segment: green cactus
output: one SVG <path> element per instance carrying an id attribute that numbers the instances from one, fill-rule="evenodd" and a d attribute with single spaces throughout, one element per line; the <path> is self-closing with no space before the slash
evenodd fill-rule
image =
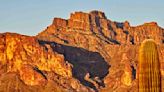
<path id="1" fill-rule="evenodd" d="M 161 82 L 160 65 L 159 56 L 158 54 L 157 45 L 154 40 L 150 39 L 148 39 L 144 41 L 143 42 L 141 45 L 139 52 L 139 72 L 138 76 L 139 80 L 139 92 L 161 92 Z"/>

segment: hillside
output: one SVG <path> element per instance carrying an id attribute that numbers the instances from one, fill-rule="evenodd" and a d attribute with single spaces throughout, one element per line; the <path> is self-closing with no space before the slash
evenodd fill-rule
<path id="1" fill-rule="evenodd" d="M 109 19 L 106 16 L 102 11 L 92 11 L 88 13 L 82 12 L 75 12 L 71 14 L 69 19 L 55 18 L 54 19 L 51 25 L 50 25 L 36 36 L 27 36 L 14 33 L 4 33 L 0 34 L 0 74 L 0 91 L 11 92 L 28 92 L 26 91 L 33 92 L 95 92 L 138 92 L 137 73 L 138 55 L 139 47 L 142 41 L 148 38 L 154 39 L 158 45 L 159 53 L 160 57 L 162 78 L 163 80 L 164 74 L 164 29 L 155 22 L 145 23 L 143 25 L 135 26 L 131 26 L 128 21 L 122 22 L 116 22 Z M 164 85 L 163 88 L 164 91 Z"/>

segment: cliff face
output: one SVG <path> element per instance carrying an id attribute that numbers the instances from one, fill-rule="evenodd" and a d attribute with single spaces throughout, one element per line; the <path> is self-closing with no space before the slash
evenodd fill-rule
<path id="1" fill-rule="evenodd" d="M 127 21 L 126 21 L 122 23 L 114 22 L 106 18 L 105 14 L 103 12 L 97 11 L 93 11 L 89 13 L 78 12 L 72 13 L 69 19 L 67 20 L 59 18 L 54 18 L 52 25 L 51 25 L 44 31 L 38 34 L 40 35 L 37 36 L 41 37 L 43 36 L 42 40 L 43 38 L 44 40 L 44 34 L 46 37 L 46 34 L 51 35 L 51 34 L 53 35 L 58 39 L 62 41 L 67 40 L 68 40 L 69 44 L 73 44 L 73 36 L 71 40 L 71 37 L 66 38 L 66 37 L 62 35 L 68 35 L 72 33 L 79 33 L 87 35 L 94 35 L 98 36 L 108 42 L 112 44 L 134 44 L 136 45 L 141 43 L 144 39 L 148 38 L 152 38 L 156 40 L 158 42 L 156 43 L 162 44 L 164 40 L 163 35 L 164 29 L 158 26 L 159 25 L 155 22 L 146 23 L 142 25 L 134 27 L 130 26 L 129 22 Z"/>
<path id="2" fill-rule="evenodd" d="M 92 11 L 88 13 L 80 12 L 75 12 L 71 14 L 69 19 L 55 18 L 50 26 L 36 36 L 31 37 L 17 34 L 13 33 L 6 33 L 0 34 L 0 91 L 5 92 L 70 92 L 113 92 L 113 91 L 120 92 L 138 92 L 138 80 L 137 75 L 138 53 L 140 44 L 144 39 L 151 38 L 155 40 L 158 45 L 159 52 L 161 65 L 161 73 L 164 78 L 164 29 L 160 27 L 155 22 L 147 23 L 137 26 L 131 26 L 129 22 L 127 21 L 121 23 L 112 21 L 108 19 L 104 13 L 100 11 Z"/>
<path id="3" fill-rule="evenodd" d="M 131 91 L 132 92 L 137 91 L 137 73 L 138 53 L 138 49 L 141 43 L 144 39 L 151 38 L 155 40 L 158 45 L 160 57 L 161 65 L 161 72 L 163 73 L 163 62 L 164 55 L 163 51 L 164 45 L 164 29 L 158 26 L 157 22 L 152 22 L 137 26 L 131 26 L 129 22 L 127 21 L 121 23 L 112 21 L 108 19 L 103 12 L 99 11 L 91 11 L 90 13 L 78 12 L 71 13 L 70 18 L 68 19 L 54 18 L 53 23 L 49 26 L 42 32 L 37 35 L 37 39 L 44 41 L 43 43 L 51 42 L 55 42 L 59 44 L 58 46 L 54 47 L 58 53 L 63 54 L 66 60 L 74 66 L 73 71 L 73 75 L 78 79 L 85 85 L 96 89 L 103 92 L 106 91 L 110 92 L 114 91 L 123 92 Z M 84 79 L 86 74 L 87 77 L 89 72 L 90 77 L 94 82 L 90 83 L 94 85 L 87 85 L 88 81 Z M 99 82 L 94 78 L 98 78 L 100 82 Z M 82 48 L 86 51 L 81 51 Z M 91 53 L 97 53 L 98 55 L 93 54 Z M 68 48 L 72 46 L 74 48 Z M 77 50 L 77 48 L 80 49 L 81 50 Z"/>
<path id="4" fill-rule="evenodd" d="M 3 33 L 5 34 L 0 34 L 0 59 L 1 75 L 0 80 L 1 86 L 0 90 L 4 92 L 19 92 L 17 91 L 26 92 L 43 92 L 51 92 L 56 90 L 57 92 L 83 90 L 90 91 L 88 90 L 93 91 L 92 90 L 80 84 L 80 82 L 72 77 L 72 65 L 65 61 L 64 56 L 60 54 L 53 50 L 49 44 L 41 44 L 38 39 L 35 38 L 37 37 L 33 37 L 25 36 L 13 33 Z"/>

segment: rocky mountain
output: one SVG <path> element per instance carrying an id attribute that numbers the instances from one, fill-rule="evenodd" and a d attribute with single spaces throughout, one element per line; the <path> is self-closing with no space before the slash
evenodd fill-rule
<path id="1" fill-rule="evenodd" d="M 41 32 L 36 36 L 31 37 L 17 34 L 13 33 L 6 33 L 0 34 L 0 62 L 1 60 L 0 69 L 0 90 L 7 92 L 26 92 L 25 90 L 29 91 L 38 92 L 95 92 L 138 92 L 138 80 L 137 76 L 138 52 L 140 44 L 144 39 L 150 38 L 154 39 L 158 45 L 159 52 L 161 64 L 161 69 L 162 79 L 164 76 L 164 29 L 158 26 L 157 22 L 152 22 L 137 26 L 131 26 L 128 21 L 122 22 L 117 22 L 107 19 L 105 13 L 98 11 L 92 11 L 88 13 L 82 12 L 75 12 L 71 14 L 69 19 L 55 18 L 50 26 L 48 26 L 45 30 Z M 164 83 L 164 80 L 161 81 Z"/>
<path id="2" fill-rule="evenodd" d="M 35 37 L 26 36 L 13 33 L 3 33 L 5 34 L 0 34 L 0 82 L 0 91 L 3 92 L 72 92 L 80 90 L 84 92 L 92 92 L 93 90 L 89 88 L 82 85 L 77 79 L 73 78 L 72 73 L 72 65 L 65 61 L 64 56 L 60 54 L 53 50 L 49 44 L 41 44 L 37 38 Z"/>

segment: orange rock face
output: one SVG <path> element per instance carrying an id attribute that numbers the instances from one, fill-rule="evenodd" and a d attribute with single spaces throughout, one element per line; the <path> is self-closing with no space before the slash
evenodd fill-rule
<path id="1" fill-rule="evenodd" d="M 104 13 L 100 11 L 92 11 L 88 13 L 82 12 L 75 12 L 71 14 L 69 19 L 54 18 L 53 23 L 44 30 L 37 35 L 33 37 L 16 34 L 12 33 L 8 33 L 0 34 L 0 91 L 4 91 L 9 90 L 14 92 L 18 90 L 22 92 L 26 89 L 30 92 L 95 92 L 138 92 L 137 63 L 138 65 L 138 49 L 142 41 L 148 38 L 154 39 L 158 45 L 159 54 L 161 63 L 161 69 L 162 79 L 164 76 L 164 29 L 155 22 L 146 23 L 142 25 L 136 26 L 131 26 L 128 21 L 122 22 L 115 22 L 111 20 L 107 19 Z"/>
<path id="2" fill-rule="evenodd" d="M 132 74 L 132 70 L 130 64 L 126 63 L 125 66 L 124 74 L 122 75 L 121 80 L 122 83 L 127 86 L 131 86 L 132 84 L 132 79 L 133 81 L 132 77 L 133 75 Z"/>
<path id="3" fill-rule="evenodd" d="M 5 52 L 4 55 L 6 56 L 6 60 L 9 65 L 7 71 L 10 72 L 14 72 L 19 71 L 22 65 L 25 64 L 32 64 L 36 66 L 41 70 L 48 71 L 53 71 L 58 74 L 62 76 L 69 77 L 73 76 L 72 75 L 71 67 L 64 61 L 64 57 L 63 56 L 58 54 L 54 52 L 53 51 L 50 47 L 47 47 L 50 45 L 42 46 L 40 45 L 38 41 L 35 37 L 22 36 L 17 34 L 12 34 L 6 33 L 8 34 L 1 34 L 4 35 L 4 38 L 1 39 L 5 39 L 5 48 L 6 48 L 4 52 Z M 4 62 L 6 61 L 1 61 Z"/>
<path id="4" fill-rule="evenodd" d="M 58 18 L 54 18 L 53 23 L 54 26 L 58 28 L 66 27 L 67 25 L 67 21 L 64 19 Z"/>
<path id="5" fill-rule="evenodd" d="M 138 49 L 141 43 L 144 39 L 151 38 L 155 40 L 158 43 L 159 47 L 161 62 L 161 71 L 163 75 L 163 59 L 162 59 L 164 55 L 163 51 L 164 37 L 164 29 L 158 26 L 157 22 L 152 22 L 137 26 L 131 26 L 128 21 L 122 22 L 114 22 L 108 19 L 103 12 L 99 11 L 91 11 L 90 13 L 78 12 L 72 13 L 70 17 L 71 18 L 67 20 L 69 25 L 66 25 L 66 29 L 58 31 L 51 26 L 42 32 L 37 35 L 37 38 L 46 42 L 56 42 L 61 45 L 54 47 L 59 53 L 63 54 L 66 59 L 70 63 L 75 66 L 73 69 L 74 73 L 73 75 L 77 78 L 85 85 L 100 91 L 105 92 L 111 92 L 115 91 L 120 92 L 137 92 L 137 73 L 138 53 Z M 88 73 L 91 75 L 89 79 L 94 81 L 92 83 L 86 82 L 83 77 Z M 102 84 L 97 82 L 97 81 L 93 79 L 98 77 L 103 82 Z M 94 52 L 98 52 L 98 56 L 90 54 Z M 89 53 L 81 52 L 81 49 L 83 49 L 90 53 Z M 97 88 L 93 85 L 99 85 L 99 88 Z M 49 34 L 48 31 L 52 31 L 52 34 Z M 100 58 L 93 59 L 93 57 L 98 57 Z M 107 66 L 104 69 L 103 66 Z M 76 73 L 80 71 L 82 73 Z M 76 48 L 77 50 L 73 50 Z M 105 85 L 105 87 L 102 86 Z M 94 67 L 99 67 L 97 68 Z"/>
<path id="6" fill-rule="evenodd" d="M 51 86 L 51 90 L 52 89 L 54 89 L 58 92 L 68 92 L 74 90 L 81 90 L 85 89 L 85 91 L 93 92 L 93 90 L 84 86 L 77 80 L 73 78 L 72 73 L 73 75 L 72 68 L 73 66 L 64 59 L 63 55 L 62 55 L 58 53 L 52 48 L 50 44 L 42 44 L 42 42 L 35 37 L 26 36 L 13 33 L 3 33 L 5 34 L 0 34 L 1 39 L 0 40 L 0 67 L 0 71 L 2 78 L 2 80 L 0 76 L 0 83 L 3 81 L 5 76 L 7 77 L 4 81 L 9 81 L 9 84 L 4 84 L 2 85 L 4 89 L 0 89 L 3 91 L 8 90 L 23 91 L 26 86 L 28 91 L 28 89 L 30 90 L 31 89 L 32 92 L 50 92 L 48 87 Z M 23 88 L 21 89 L 14 89 L 7 86 L 11 84 L 12 86 L 15 82 L 19 85 L 17 85 L 18 88 L 23 86 Z M 11 75 L 18 78 L 16 79 L 11 79 L 11 81 L 9 76 L 8 78 L 8 74 L 10 75 L 10 73 L 14 73 Z M 36 89 L 35 86 L 39 87 L 39 89 L 43 89 L 40 91 L 32 91 Z M 76 82 L 73 84 L 78 86 L 79 87 L 75 87 L 69 82 Z M 53 74 L 53 77 L 48 75 Z M 18 84 L 22 84 L 22 86 L 21 86 Z M 28 88 L 30 87 L 34 87 L 34 88 Z M 14 83 L 10 83 L 13 81 Z M 52 86 L 53 85 L 55 85 L 57 86 L 53 86 Z M 55 46 L 55 44 L 52 45 Z M 21 80 L 19 81 L 17 81 L 17 80 Z M 64 88 L 61 87 L 65 86 L 64 87 Z M 9 78 L 8 80 L 6 79 Z M 10 91 L 13 92 L 15 91 Z"/>
<path id="7" fill-rule="evenodd" d="M 22 67 L 20 69 L 20 78 L 26 83 L 24 84 L 31 85 L 45 85 L 47 82 L 46 77 L 42 72 L 37 69 L 36 69 L 33 67 L 29 65 L 22 65 Z"/>
<path id="8" fill-rule="evenodd" d="M 72 29 L 86 30 L 90 30 L 90 23 L 89 18 L 89 14 L 80 12 L 76 12 L 73 14 L 71 14 L 70 19 L 68 21 L 68 27 Z"/>

